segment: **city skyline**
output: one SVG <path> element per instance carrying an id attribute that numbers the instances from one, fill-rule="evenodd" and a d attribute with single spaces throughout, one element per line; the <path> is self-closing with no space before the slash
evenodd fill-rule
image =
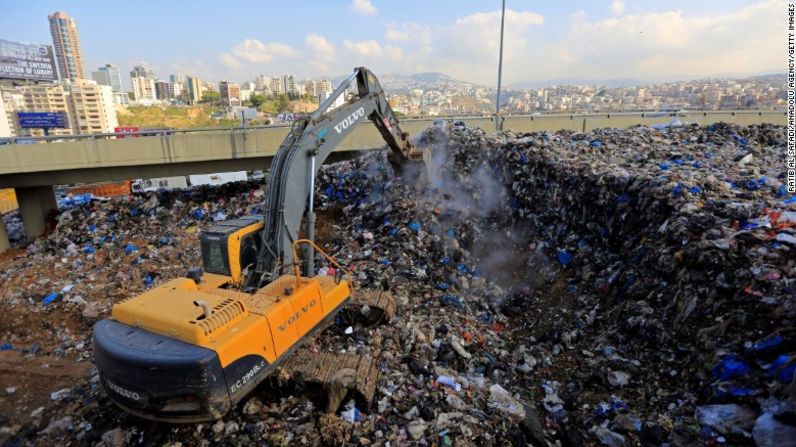
<path id="1" fill-rule="evenodd" d="M 241 74 L 239 62 L 228 63 L 222 74 L 202 79 L 194 69 L 159 70 L 142 60 L 131 66 L 128 78 L 120 75 L 128 69 L 112 61 L 98 66 L 96 71 L 86 71 L 81 41 L 76 18 L 62 9 L 47 15 L 54 52 L 39 44 L 28 45 L 6 41 L 6 65 L 2 70 L 9 75 L 0 86 L 3 134 L 14 135 L 39 132 L 26 130 L 15 114 L 21 110 L 62 113 L 70 124 L 57 132 L 66 134 L 108 132 L 118 125 L 116 106 L 190 106 L 222 107 L 206 113 L 213 119 L 238 116 L 237 109 L 251 106 L 250 119 L 268 116 L 261 107 L 269 96 L 273 102 L 266 110 L 273 116 L 292 109 L 290 101 L 317 103 L 329 97 L 333 90 L 331 79 L 339 81 L 342 77 L 324 75 L 322 67 L 314 67 L 312 72 L 279 71 L 278 64 L 264 65 L 260 72 Z M 690 109 L 775 108 L 783 105 L 786 99 L 780 74 L 758 77 L 720 77 L 709 75 L 687 80 L 635 80 L 629 75 L 619 81 L 594 79 L 594 73 L 580 73 L 578 78 L 508 83 L 501 92 L 500 110 L 506 113 L 529 113 Z M 408 74 L 385 73 L 382 79 L 388 99 L 396 112 L 417 116 L 431 116 L 492 113 L 496 90 L 494 85 L 447 75 L 445 70 Z M 349 13 L 374 16 L 380 12 L 369 0 L 353 0 Z M 288 46 L 267 47 L 248 38 L 245 48 L 288 53 Z M 615 0 L 610 4 L 617 24 L 627 5 L 623 0 Z M 533 13 L 508 11 L 509 16 L 531 18 L 541 26 L 543 17 Z M 235 56 L 270 63 L 277 57 L 258 58 L 236 49 Z M 404 35 L 391 35 L 393 40 L 411 40 L 422 34 L 418 29 Z M 761 12 L 771 2 L 763 1 L 740 10 Z M 55 61 L 62 81 L 52 83 Z M 129 91 L 121 79 L 130 80 Z M 480 30 L 478 23 L 472 23 L 473 28 Z M 236 57 L 225 53 L 231 62 Z M 14 78 L 27 82 L 19 85 Z"/>
<path id="2" fill-rule="evenodd" d="M 276 4 L 270 7 L 272 14 L 258 14 L 262 5 L 243 2 L 230 9 L 250 11 L 233 20 L 242 26 L 225 27 L 223 33 L 212 32 L 211 23 L 229 22 L 228 11 L 198 7 L 179 22 L 165 27 L 160 16 L 152 16 L 146 33 L 141 33 L 139 20 L 118 13 L 121 3 L 106 2 L 96 7 L 69 1 L 43 1 L 13 9 L 0 20 L 7 38 L 38 43 L 49 42 L 46 16 L 61 9 L 78 21 L 86 68 L 114 64 L 124 72 L 142 60 L 149 62 L 163 80 L 171 73 L 184 72 L 203 79 L 243 82 L 261 74 L 294 73 L 299 78 L 330 78 L 347 73 L 353 65 L 366 65 L 380 73 L 411 74 L 425 72 L 440 72 L 462 81 L 486 85 L 495 83 L 498 2 L 490 9 L 481 2 L 466 2 L 454 8 L 444 2 L 422 7 L 423 14 L 411 15 L 412 1 L 404 9 L 385 2 L 359 0 L 331 5 L 322 4 L 303 12 L 302 27 L 289 31 L 273 17 L 287 18 L 297 12 Z M 637 79 L 648 83 L 722 76 L 744 76 L 777 72 L 779 31 L 763 25 L 782 9 L 777 1 L 730 1 L 709 6 L 678 1 L 655 7 L 637 2 L 616 0 L 555 5 L 521 1 L 508 1 L 506 17 L 506 53 L 504 81 L 507 85 L 573 79 L 588 79 L 597 82 L 615 79 Z M 753 60 L 736 56 L 751 51 L 757 56 Z M 250 16 L 257 16 L 264 26 L 253 26 Z M 124 90 L 130 90 L 130 78 L 123 77 Z M 135 40 L 130 38 L 133 24 L 138 27 Z M 163 16 L 176 6 L 164 5 Z M 97 20 L 100 13 L 115 20 Z"/>

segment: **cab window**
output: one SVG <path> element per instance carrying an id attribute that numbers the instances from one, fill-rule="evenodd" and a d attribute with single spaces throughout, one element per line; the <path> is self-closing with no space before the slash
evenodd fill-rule
<path id="1" fill-rule="evenodd" d="M 203 238 L 202 243 L 202 253 L 204 268 L 204 270 L 211 273 L 224 274 L 229 274 L 227 257 L 226 252 L 226 245 L 222 240 L 216 239 Z"/>
<path id="2" fill-rule="evenodd" d="M 258 257 L 259 250 L 261 242 L 261 232 L 254 232 L 256 233 L 249 234 L 243 237 L 241 241 L 240 256 L 240 266 L 242 270 L 252 264 L 256 264 Z"/>

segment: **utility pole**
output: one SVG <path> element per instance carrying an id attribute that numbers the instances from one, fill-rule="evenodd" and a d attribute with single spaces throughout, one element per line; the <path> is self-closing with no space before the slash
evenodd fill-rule
<path id="1" fill-rule="evenodd" d="M 500 115 L 500 100 L 501 86 L 502 74 L 503 52 L 504 29 L 505 15 L 505 0 L 502 0 L 502 10 L 501 17 L 500 38 L 499 60 L 498 73 L 497 90 L 496 105 L 496 131 L 502 131 L 502 119 Z"/>

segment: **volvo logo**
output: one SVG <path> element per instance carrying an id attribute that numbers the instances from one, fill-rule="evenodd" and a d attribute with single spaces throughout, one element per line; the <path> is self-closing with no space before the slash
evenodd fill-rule
<path id="1" fill-rule="evenodd" d="M 106 379 L 105 382 L 109 388 L 118 394 L 122 396 L 136 401 L 140 401 L 140 396 L 137 392 L 129 390 L 118 385 Z"/>
<path id="2" fill-rule="evenodd" d="M 280 331 L 284 331 L 288 326 L 293 324 L 302 316 L 308 312 L 310 308 L 312 308 L 316 305 L 316 301 L 314 298 L 311 302 L 301 308 L 293 315 L 280 325 L 278 327 Z"/>
<path id="3" fill-rule="evenodd" d="M 359 119 L 364 116 L 364 108 L 360 107 L 347 117 L 342 120 L 341 122 L 334 126 L 334 128 L 338 134 L 343 130 L 346 129 L 355 123 Z"/>

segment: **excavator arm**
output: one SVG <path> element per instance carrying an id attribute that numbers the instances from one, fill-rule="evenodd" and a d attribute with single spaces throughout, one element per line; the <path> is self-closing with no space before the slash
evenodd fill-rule
<path id="1" fill-rule="evenodd" d="M 261 248 L 256 270 L 250 277 L 249 286 L 259 287 L 274 280 L 287 268 L 298 262 L 293 256 L 290 244 L 298 238 L 299 228 L 309 200 L 308 231 L 311 239 L 314 230 L 313 193 L 314 177 L 319 168 L 338 144 L 362 121 L 370 118 L 392 151 L 391 162 L 423 161 L 423 152 L 412 145 L 407 134 L 403 132 L 375 76 L 366 68 L 358 67 L 311 115 L 296 122 L 274 158 L 264 206 L 264 225 Z M 328 110 L 347 90 L 355 80 L 358 92 L 336 109 Z M 308 276 L 313 274 L 313 257 L 309 255 Z"/>

